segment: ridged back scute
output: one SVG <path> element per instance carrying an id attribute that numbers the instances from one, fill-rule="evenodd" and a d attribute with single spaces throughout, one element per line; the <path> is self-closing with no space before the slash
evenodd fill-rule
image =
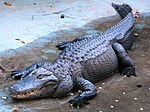
<path id="1" fill-rule="evenodd" d="M 95 58 L 99 55 L 100 55 L 107 50 L 107 47 L 105 47 L 109 44 L 108 43 L 105 39 L 102 38 L 103 36 L 100 38 L 101 37 L 92 40 L 84 39 L 86 40 L 79 41 L 75 43 L 70 45 L 70 46 L 66 48 L 64 52 L 60 55 L 60 57 L 71 61 L 85 61 L 91 58 Z"/>
<path id="2" fill-rule="evenodd" d="M 132 13 L 129 13 L 127 16 L 115 25 L 111 27 L 106 31 L 102 34 L 107 36 L 105 37 L 109 37 L 111 38 L 107 40 L 109 40 L 113 39 L 113 35 L 118 34 L 116 35 L 121 35 L 122 37 L 126 34 L 129 29 L 133 27 L 134 23 L 134 18 Z"/>
<path id="3" fill-rule="evenodd" d="M 96 56 L 101 54 L 105 52 L 108 48 L 107 46 L 110 44 L 110 41 L 114 40 L 116 41 L 120 39 L 124 38 L 124 36 L 127 32 L 133 26 L 134 22 L 133 14 L 131 13 L 129 13 L 125 18 L 112 27 L 107 30 L 107 31 L 102 34 L 93 36 L 94 37 L 90 37 L 90 39 L 86 38 L 79 41 L 74 42 L 72 43 L 67 47 L 64 50 L 60 55 L 59 57 L 62 58 L 73 61 L 74 60 L 78 61 L 81 60 L 81 61 L 84 60 L 84 61 L 89 59 L 90 58 L 95 58 Z"/>

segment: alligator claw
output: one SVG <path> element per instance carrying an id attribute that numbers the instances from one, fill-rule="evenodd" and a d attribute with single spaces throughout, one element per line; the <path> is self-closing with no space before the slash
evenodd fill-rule
<path id="1" fill-rule="evenodd" d="M 132 75 L 136 77 L 137 77 L 135 73 L 135 68 L 133 67 L 127 67 L 122 70 L 122 74 L 128 76 L 126 77 L 130 77 Z"/>
<path id="2" fill-rule="evenodd" d="M 11 74 L 12 78 L 16 79 L 20 79 L 26 75 L 24 72 L 24 70 L 13 70 L 13 72 L 12 70 L 10 76 Z"/>
<path id="3" fill-rule="evenodd" d="M 83 107 L 88 104 L 90 103 L 88 101 L 84 99 L 85 98 L 79 95 L 74 98 L 70 100 L 69 99 L 69 103 L 71 103 L 71 106 L 78 108 Z"/>

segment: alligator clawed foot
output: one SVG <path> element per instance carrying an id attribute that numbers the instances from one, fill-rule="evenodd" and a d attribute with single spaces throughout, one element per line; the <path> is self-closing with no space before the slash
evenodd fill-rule
<path id="1" fill-rule="evenodd" d="M 63 42 L 59 44 L 56 45 L 56 46 L 59 50 L 63 50 L 64 49 L 68 46 L 69 46 L 71 42 L 67 41 L 68 42 Z"/>
<path id="2" fill-rule="evenodd" d="M 26 73 L 25 75 L 24 70 L 15 70 L 11 71 L 11 74 L 10 74 L 12 78 L 16 79 L 20 79 L 24 77 L 25 77 Z"/>
<path id="3" fill-rule="evenodd" d="M 135 73 L 135 68 L 133 67 L 127 67 L 122 70 L 122 74 L 127 76 L 128 77 L 132 76 L 132 75 L 136 77 L 137 77 Z"/>
<path id="4" fill-rule="evenodd" d="M 71 103 L 71 107 L 74 107 L 79 108 L 83 107 L 88 104 L 90 103 L 81 96 L 79 94 L 78 96 L 70 100 L 69 99 L 69 103 Z"/>

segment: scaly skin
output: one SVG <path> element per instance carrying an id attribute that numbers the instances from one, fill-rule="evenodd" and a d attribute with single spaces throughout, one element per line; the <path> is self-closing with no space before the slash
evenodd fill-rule
<path id="1" fill-rule="evenodd" d="M 73 88 L 79 88 L 82 92 L 69 101 L 73 106 L 82 106 L 88 103 L 87 100 L 93 98 L 96 94 L 96 87 L 92 84 L 112 74 L 120 67 L 121 73 L 128 76 L 134 75 L 135 77 L 135 72 L 134 65 L 131 59 L 128 55 L 126 51 L 133 45 L 130 41 L 132 37 L 130 35 L 132 32 L 134 21 L 133 15 L 129 9 L 129 5 L 118 5 L 112 4 L 120 14 L 122 9 L 126 10 L 127 14 L 123 13 L 122 18 L 123 18 L 120 22 L 103 33 L 99 35 L 91 36 L 86 36 L 78 38 L 65 46 L 63 52 L 59 55 L 57 59 L 50 63 L 48 62 L 43 62 L 35 63 L 25 70 L 19 71 L 14 71 L 10 74 L 15 78 L 20 76 L 22 80 L 20 80 L 15 83 L 9 88 L 10 96 L 17 99 L 30 99 L 49 96 L 54 97 L 61 97 L 66 95 L 71 92 Z M 115 6 L 123 8 L 117 9 Z"/>
<path id="2" fill-rule="evenodd" d="M 124 36 L 125 36 L 124 39 L 123 38 L 120 42 L 124 47 L 126 50 L 130 50 L 133 43 L 133 27 L 129 29 Z M 116 10 L 121 17 L 122 19 L 126 17 L 128 13 L 132 11 L 132 8 L 127 4 L 120 5 L 112 3 L 112 7 Z M 80 41 L 84 39 L 93 39 L 95 37 L 97 38 L 97 36 L 95 36 L 94 37 L 90 35 L 85 35 L 87 36 L 81 36 L 72 41 L 63 42 L 55 46 L 60 50 L 66 49 L 64 48 L 70 45 L 70 44 L 75 42 Z M 113 32 L 113 30 L 118 28 L 124 24 L 123 22 L 122 24 L 118 24 L 110 28 L 106 31 L 105 30 L 106 35 L 108 32 Z M 99 33 L 98 37 L 100 35 Z"/>

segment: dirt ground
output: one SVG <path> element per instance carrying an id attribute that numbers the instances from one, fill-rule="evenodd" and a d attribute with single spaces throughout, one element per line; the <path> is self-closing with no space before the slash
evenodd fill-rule
<path id="1" fill-rule="evenodd" d="M 42 112 L 40 111 L 47 112 L 149 112 L 150 108 L 150 68 L 150 13 L 147 14 L 143 14 L 136 20 L 135 29 L 135 33 L 139 34 L 135 38 L 135 42 L 132 49 L 129 53 L 135 64 L 137 77 L 129 77 L 131 78 L 124 77 L 117 73 L 95 84 L 97 88 L 98 92 L 97 96 L 92 100 L 91 99 L 90 104 L 85 107 L 78 109 L 75 108 L 71 109 L 69 103 L 67 103 L 71 96 L 67 96 L 61 99 L 55 98 L 48 98 L 32 100 L 15 100 L 11 99 L 7 93 L 3 91 L 3 87 L 10 85 L 15 81 L 9 76 L 10 71 L 18 68 L 23 69 L 35 62 L 42 61 L 51 61 L 55 59 L 61 51 L 58 51 L 55 47 L 56 44 L 66 40 L 71 40 L 79 36 L 78 32 L 71 35 L 67 32 L 61 31 L 56 33 L 61 35 L 53 39 L 49 40 L 49 38 L 42 38 L 40 41 L 38 40 L 24 47 L 14 50 L 10 50 L 1 54 L 0 63 L 0 112 L 9 112 L 13 111 L 16 107 L 21 112 Z M 112 18 L 104 19 L 107 21 L 102 21 L 102 19 L 96 20 L 86 25 L 85 28 L 90 28 L 92 33 L 103 31 L 110 26 L 114 25 L 119 19 L 116 16 Z M 87 30 L 77 29 L 82 35 L 86 34 Z M 39 44 L 46 41 L 48 44 Z M 61 34 L 65 34 L 64 36 Z M 89 30 L 88 33 L 89 35 Z"/>

